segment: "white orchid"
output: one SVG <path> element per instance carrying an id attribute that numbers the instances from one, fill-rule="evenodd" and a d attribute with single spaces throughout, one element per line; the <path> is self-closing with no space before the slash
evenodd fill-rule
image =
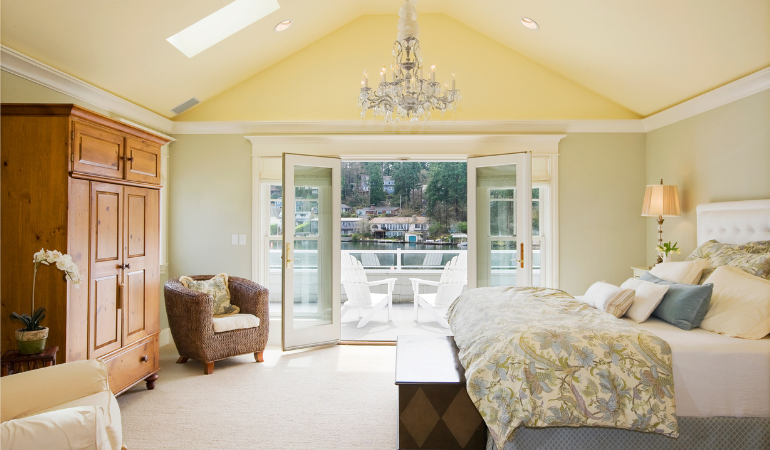
<path id="1" fill-rule="evenodd" d="M 51 264 L 55 264 L 58 269 L 64 271 L 68 281 L 72 282 L 75 286 L 79 288 L 80 279 L 81 280 L 78 267 L 72 260 L 71 256 L 67 254 L 63 254 L 56 250 L 46 250 L 42 249 L 33 255 L 33 261 L 35 265 L 35 274 L 40 264 L 48 265 Z"/>

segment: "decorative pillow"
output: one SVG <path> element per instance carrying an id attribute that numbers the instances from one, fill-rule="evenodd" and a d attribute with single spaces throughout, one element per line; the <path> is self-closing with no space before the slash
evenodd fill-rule
<path id="1" fill-rule="evenodd" d="M 603 282 L 597 282 L 592 285 L 580 300 L 581 301 L 595 308 L 611 314 L 617 317 L 623 316 L 634 301 L 634 296 L 635 292 L 631 289 L 622 289 L 614 285 Z"/>
<path id="2" fill-rule="evenodd" d="M 703 243 L 694 250 L 686 259 L 686 261 L 690 261 L 700 259 L 707 259 L 727 245 L 712 239 Z"/>
<path id="3" fill-rule="evenodd" d="M 736 249 L 749 253 L 770 253 L 770 241 L 756 241 L 736 246 Z"/>
<path id="4" fill-rule="evenodd" d="M 748 253 L 731 246 L 724 246 L 721 250 L 710 256 L 708 267 L 703 271 L 701 283 L 705 282 L 708 277 L 719 267 L 724 266 L 736 267 L 748 273 L 762 278 L 766 278 L 770 277 L 770 253 Z"/>
<path id="5" fill-rule="evenodd" d="M 714 285 L 711 305 L 702 323 L 700 328 L 733 337 L 747 339 L 761 339 L 770 333 L 770 281 L 749 274 L 735 267 L 722 266 L 715 271 L 708 281 Z"/>
<path id="6" fill-rule="evenodd" d="M 623 289 L 633 289 L 635 292 L 634 302 L 628 310 L 625 315 L 638 323 L 641 323 L 648 319 L 651 314 L 660 303 L 663 297 L 670 287 L 666 285 L 659 285 L 646 281 L 630 278 L 620 286 Z"/>
<path id="7" fill-rule="evenodd" d="M 650 273 L 655 276 L 671 282 L 689 284 L 697 284 L 704 269 L 709 266 L 709 261 L 704 259 L 681 262 L 670 262 L 658 264 L 651 269 Z"/>
<path id="8" fill-rule="evenodd" d="M 208 280 L 201 280 L 197 281 L 187 276 L 183 276 L 179 278 L 180 282 L 187 288 L 196 291 L 208 294 L 214 299 L 213 308 L 213 313 L 214 317 L 236 314 L 240 311 L 238 307 L 230 304 L 231 298 L 228 287 L 228 277 L 226 273 L 221 273 Z"/>
<path id="9" fill-rule="evenodd" d="M 653 311 L 652 315 L 661 319 L 684 330 L 690 330 L 700 325 L 709 308 L 713 289 L 713 284 L 698 285 L 675 283 L 657 277 L 646 271 L 640 279 L 657 284 L 670 286 L 657 308 Z"/>

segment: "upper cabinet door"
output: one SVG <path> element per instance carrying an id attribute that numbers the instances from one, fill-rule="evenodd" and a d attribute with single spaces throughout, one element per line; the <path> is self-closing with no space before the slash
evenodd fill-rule
<path id="1" fill-rule="evenodd" d="M 159 283 L 159 190 L 136 187 L 125 187 L 124 261 L 125 293 L 123 308 L 123 342 L 127 345 L 159 330 L 159 291 L 157 287 Z"/>
<path id="2" fill-rule="evenodd" d="M 126 180 L 155 184 L 160 184 L 160 147 L 156 144 L 134 139 L 126 139 Z"/>
<path id="3" fill-rule="evenodd" d="M 74 121 L 73 160 L 72 172 L 121 179 L 123 178 L 124 137 L 120 134 L 98 127 Z"/>

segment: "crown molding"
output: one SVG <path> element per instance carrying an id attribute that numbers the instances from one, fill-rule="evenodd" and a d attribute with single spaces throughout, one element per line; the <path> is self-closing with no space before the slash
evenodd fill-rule
<path id="1" fill-rule="evenodd" d="M 770 88 L 770 67 L 764 69 L 730 83 L 643 119 L 644 132 L 648 132 L 680 121 L 766 90 Z"/>
<path id="2" fill-rule="evenodd" d="M 174 122 L 164 117 L 56 69 L 8 47 L 0 44 L 0 69 L 53 90 L 70 96 L 116 114 L 120 115 L 158 130 L 168 133 L 172 131 Z"/>
<path id="3" fill-rule="evenodd" d="M 412 123 L 388 124 L 382 121 L 362 120 L 356 121 L 322 122 L 268 122 L 248 121 L 200 122 L 174 122 L 173 134 L 233 134 L 256 135 L 276 135 L 373 134 L 413 135 L 418 134 L 501 134 L 524 133 L 644 133 L 640 120 L 553 120 L 531 121 L 433 121 Z"/>
<path id="4" fill-rule="evenodd" d="M 381 133 L 379 134 L 301 134 L 245 136 L 252 144 L 252 156 L 257 157 L 280 156 L 284 153 L 299 153 L 311 155 L 336 155 L 343 159 L 368 160 L 382 160 L 384 156 L 390 160 L 409 160 L 417 155 L 419 160 L 437 160 L 442 161 L 464 159 L 470 156 L 490 155 L 523 152 L 531 152 L 537 154 L 558 154 L 558 144 L 567 134 L 403 134 Z M 403 152 L 397 154 L 392 151 L 397 148 Z"/>

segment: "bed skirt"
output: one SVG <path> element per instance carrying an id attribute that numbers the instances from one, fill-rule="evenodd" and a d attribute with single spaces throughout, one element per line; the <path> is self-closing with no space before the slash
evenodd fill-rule
<path id="1" fill-rule="evenodd" d="M 755 450 L 770 449 L 770 418 L 702 417 L 677 417 L 681 436 L 677 440 L 660 435 L 617 429 L 584 427 L 576 428 L 563 427 L 545 428 L 522 428 L 517 431 L 513 440 L 507 443 L 504 450 L 566 449 L 575 450 L 600 450 L 604 449 L 645 450 L 685 450 L 689 449 L 710 450 Z M 498 450 L 489 433 L 486 450 Z"/>

